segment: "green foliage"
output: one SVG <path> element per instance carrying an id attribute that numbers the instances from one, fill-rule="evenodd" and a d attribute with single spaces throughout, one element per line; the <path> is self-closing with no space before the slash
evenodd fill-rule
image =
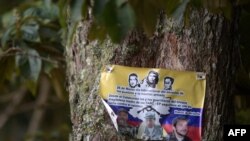
<path id="1" fill-rule="evenodd" d="M 90 39 L 95 39 L 97 38 L 102 40 L 108 35 L 115 42 L 121 41 L 129 31 L 135 27 L 139 27 L 144 29 L 145 33 L 150 36 L 154 33 L 158 17 L 161 11 L 165 11 L 167 15 L 171 16 L 174 15 L 174 17 L 178 18 L 182 15 L 185 10 L 186 5 L 189 1 L 185 1 L 177 0 L 153 0 L 155 1 L 149 0 L 109 0 L 96 0 L 93 9 L 93 13 L 95 18 L 95 22 L 94 26 L 92 26 L 90 35 Z"/>
<path id="2" fill-rule="evenodd" d="M 70 45 L 74 31 L 75 31 L 77 23 L 82 19 L 89 18 L 88 13 L 88 7 L 93 7 L 94 23 L 91 28 L 91 32 L 89 36 L 90 40 L 98 39 L 102 40 L 108 35 L 114 42 L 118 42 L 122 40 L 129 31 L 135 27 L 143 28 L 146 34 L 150 37 L 154 33 L 158 17 L 160 12 L 164 11 L 168 16 L 176 19 L 181 23 L 184 19 L 185 24 L 188 24 L 188 16 L 190 12 L 190 7 L 194 7 L 199 8 L 204 7 L 213 12 L 222 13 L 230 20 L 232 15 L 232 6 L 230 0 L 208 0 L 210 1 L 204 0 L 94 0 L 92 6 L 90 0 L 55 0 L 58 4 L 52 4 L 51 0 L 43 0 L 43 2 L 39 1 L 35 1 L 23 4 L 18 8 L 19 12 L 24 14 L 23 16 L 29 18 L 25 20 L 32 22 L 24 26 L 21 19 L 21 25 L 12 24 L 20 20 L 18 16 L 10 15 L 14 18 L 7 18 L 10 20 L 9 25 L 15 26 L 14 29 L 17 28 L 22 31 L 26 40 L 34 42 L 39 42 L 39 37 L 36 31 L 40 29 L 40 22 L 45 24 L 49 22 L 49 20 L 58 19 L 58 21 L 63 30 L 62 35 L 68 44 Z M 13 31 L 8 27 L 9 31 L 5 33 L 4 38 L 1 45 L 5 45 L 6 39 L 10 34 L 14 34 L 19 31 Z M 245 5 L 250 3 L 246 0 L 238 0 L 235 2 L 239 5 Z M 3 25 L 6 25 L 6 18 L 3 17 Z M 16 2 L 11 3 L 14 5 L 19 4 Z M 30 21 L 30 18 L 35 21 Z M 43 19 L 47 19 L 47 20 L 41 21 Z M 66 32 L 66 28 L 69 30 Z"/>
<path id="3" fill-rule="evenodd" d="M 17 55 L 16 59 L 16 63 L 19 68 L 20 68 L 24 67 L 25 68 L 20 70 L 23 71 L 25 72 L 22 72 L 23 76 L 26 78 L 30 79 L 34 81 L 37 81 L 38 79 L 39 73 L 40 75 L 41 65 L 41 58 L 39 58 L 39 55 L 37 51 L 32 49 L 29 49 L 27 52 L 28 55 L 27 56 L 23 55 L 24 56 L 18 55 Z"/>
<path id="4" fill-rule="evenodd" d="M 126 1 L 122 0 L 116 0 L 118 1 L 110 0 L 106 0 L 102 1 L 100 0 L 96 0 L 93 9 L 93 13 L 96 18 L 95 22 L 91 29 L 90 38 L 91 39 L 93 39 L 98 38 L 102 40 L 106 37 L 106 34 L 110 36 L 113 41 L 117 42 L 121 40 L 127 33 L 130 30 L 134 27 L 135 23 L 135 17 L 133 11 L 131 7 Z"/>
<path id="5" fill-rule="evenodd" d="M 209 1 L 203 0 L 95 0 L 93 5 L 94 23 L 91 29 L 90 35 L 89 37 L 91 40 L 96 39 L 103 40 L 107 35 L 115 42 L 120 42 L 130 30 L 136 27 L 142 28 L 148 36 L 152 36 L 156 29 L 155 29 L 160 12 L 164 11 L 167 16 L 176 19 L 180 24 L 183 20 L 186 26 L 187 24 L 188 26 L 189 20 L 190 9 L 193 7 L 199 8 L 204 7 L 213 12 L 218 13 L 222 13 L 230 21 L 232 14 L 232 6 L 230 0 L 219 0 L 221 1 L 213 0 Z"/>
<path id="6" fill-rule="evenodd" d="M 166 1 L 162 0 L 155 1 L 145 0 L 146 1 L 133 0 L 129 1 L 129 2 L 135 11 L 136 15 L 137 22 L 138 26 L 143 28 L 145 31 L 147 35 L 151 36 L 155 30 L 157 18 L 160 13 L 161 10 L 163 10 L 163 7 L 161 6 L 164 6 Z"/>
<path id="7" fill-rule="evenodd" d="M 21 29 L 22 37 L 23 40 L 33 42 L 40 42 L 40 39 L 38 31 L 39 29 L 39 25 L 35 23 L 29 23 L 22 25 Z"/>
<path id="8" fill-rule="evenodd" d="M 36 94 L 36 90 L 39 79 L 40 74 L 44 72 L 50 74 L 50 70 L 53 70 L 54 68 L 58 68 L 59 64 L 63 63 L 63 53 L 64 49 L 62 45 L 62 27 L 59 21 L 59 17 L 60 11 L 58 5 L 50 0 L 36 1 L 38 0 L 28 1 L 24 1 L 19 5 L 15 5 L 12 10 L 2 11 L 2 15 L 0 17 L 1 23 L 0 30 L 2 33 L 0 36 L 1 41 L 0 64 L 1 66 L 5 66 L 5 69 L 1 69 L 1 74 L 7 77 L 1 77 L 0 86 L 7 81 L 18 84 L 25 84 L 33 94 Z M 62 58 L 59 61 L 58 58 Z M 47 69 L 49 66 L 49 70 Z"/>

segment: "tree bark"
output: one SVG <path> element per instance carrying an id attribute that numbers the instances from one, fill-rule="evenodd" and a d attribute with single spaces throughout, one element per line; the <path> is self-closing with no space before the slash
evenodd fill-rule
<path id="1" fill-rule="evenodd" d="M 198 10 L 193 9 L 190 14 L 188 27 L 182 25 L 184 23 L 177 23 L 176 21 L 161 14 L 157 25 L 155 34 L 150 38 L 145 35 L 141 29 L 137 29 L 130 32 L 121 44 L 113 44 L 108 38 L 104 42 L 96 41 L 89 41 L 87 38 L 91 24 L 91 19 L 85 20 L 80 24 L 76 32 L 72 46 L 66 48 L 67 64 L 68 88 L 70 96 L 69 98 L 71 110 L 72 132 L 69 140 L 76 141 L 106 141 L 129 140 L 124 137 L 116 135 L 116 132 L 102 104 L 98 95 L 98 87 L 101 67 L 108 64 L 114 64 L 138 67 L 166 68 L 176 70 L 200 71 L 207 73 L 207 82 L 205 102 L 203 117 L 203 140 L 212 141 L 218 141 L 222 140 L 223 128 L 224 123 L 233 123 L 233 115 L 232 92 L 234 84 L 234 76 L 239 58 L 239 50 L 237 34 L 238 18 L 238 10 L 234 9 L 231 21 L 226 19 L 220 14 L 213 14 L 204 9 Z"/>

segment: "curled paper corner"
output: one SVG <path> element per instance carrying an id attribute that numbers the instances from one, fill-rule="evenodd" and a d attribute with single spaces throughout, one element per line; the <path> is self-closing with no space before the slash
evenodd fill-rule
<path id="1" fill-rule="evenodd" d="M 107 112 L 108 112 L 111 119 L 117 131 L 118 131 L 118 127 L 116 119 L 117 119 L 117 116 L 108 104 L 102 99 L 101 99 L 104 105 L 107 110 Z"/>
<path id="2" fill-rule="evenodd" d="M 196 75 L 197 73 L 196 78 L 196 80 L 205 80 L 206 78 L 206 73 L 202 72 L 197 72 Z"/>
<path id="3" fill-rule="evenodd" d="M 107 65 L 105 69 L 106 72 L 110 73 L 114 70 L 114 66 L 108 65 Z"/>

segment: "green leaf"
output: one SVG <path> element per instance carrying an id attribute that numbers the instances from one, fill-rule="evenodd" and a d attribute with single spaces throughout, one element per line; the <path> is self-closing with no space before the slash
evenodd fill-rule
<path id="1" fill-rule="evenodd" d="M 120 39 L 125 37 L 128 32 L 129 31 L 133 28 L 135 27 L 135 15 L 133 10 L 131 6 L 127 3 L 124 3 L 127 1 L 123 0 L 117 0 L 121 2 L 120 3 L 116 5 L 118 6 L 117 11 L 118 22 L 118 26 L 120 29 L 121 33 L 121 37 Z M 119 32 L 118 30 L 117 32 Z"/>
<path id="2" fill-rule="evenodd" d="M 44 4 L 40 6 L 42 7 L 39 8 L 39 16 L 43 18 L 43 19 L 56 20 L 58 19 L 59 15 L 59 7 L 55 4 L 50 1 L 52 0 L 45 0 Z"/>
<path id="3" fill-rule="evenodd" d="M 137 25 L 140 27 L 143 27 L 144 30 L 148 36 L 152 36 L 155 30 L 157 19 L 158 18 L 161 11 L 165 11 L 166 15 L 171 17 L 183 1 L 184 4 L 184 1 L 178 0 L 142 0 L 144 1 L 138 0 L 129 0 L 129 4 L 132 6 L 136 16 L 137 21 Z M 183 6 L 179 8 L 175 15 L 178 16 L 178 14 L 183 13 L 183 9 L 185 9 L 185 3 Z"/>
<path id="4" fill-rule="evenodd" d="M 37 3 L 36 5 L 32 6 L 27 6 L 25 10 L 25 8 L 21 9 L 24 11 L 23 14 L 23 18 L 34 17 L 38 19 L 39 19 L 45 23 L 47 23 L 51 21 L 57 20 L 59 16 L 59 7 L 53 3 L 49 0 L 48 0 L 41 3 Z"/>
<path id="5" fill-rule="evenodd" d="M 32 8 L 28 8 L 28 9 L 24 11 L 23 16 L 25 18 L 34 16 L 38 16 L 38 9 L 35 7 L 30 7 Z"/>
<path id="6" fill-rule="evenodd" d="M 17 68 L 18 68 L 20 72 L 20 76 L 23 78 L 23 82 L 32 93 L 33 94 L 37 93 L 36 92 L 37 85 L 39 76 L 41 71 L 42 63 L 41 59 L 37 51 L 33 49 L 27 49 L 27 54 L 25 55 L 21 54 L 16 56 L 16 62 Z M 25 46 L 24 44 L 23 46 Z"/>
<path id="7" fill-rule="evenodd" d="M 167 15 L 169 16 L 173 15 L 176 10 L 181 4 L 186 3 L 186 0 L 164 0 L 166 1 L 161 3 L 165 5 L 165 10 Z"/>
<path id="8" fill-rule="evenodd" d="M 47 75 L 51 77 L 51 71 L 56 68 L 58 68 L 58 66 L 53 64 L 49 62 L 44 62 L 43 65 L 43 69 L 46 74 L 49 74 Z"/>
<path id="9" fill-rule="evenodd" d="M 152 1 L 147 0 L 143 1 L 139 0 L 129 0 L 129 3 L 134 10 L 136 17 L 138 26 L 143 28 L 145 32 L 148 36 L 152 36 L 155 30 L 157 19 L 158 16 L 162 7 L 162 6 L 161 4 L 158 4 L 158 2 L 160 3 L 164 2 L 162 0 L 154 1 L 150 0 Z"/>
<path id="10" fill-rule="evenodd" d="M 67 4 L 68 4 L 67 0 L 61 0 L 58 2 L 59 10 L 59 18 L 60 26 L 61 24 L 62 28 L 66 28 L 67 24 L 66 22 L 67 20 Z"/>
<path id="11" fill-rule="evenodd" d="M 173 17 L 174 18 L 180 23 L 182 20 L 183 15 L 186 9 L 186 7 L 189 2 L 189 0 L 183 0 L 179 6 L 178 5 L 178 9 L 177 7 L 172 15 Z"/>
<path id="12" fill-rule="evenodd" d="M 113 42 L 117 42 L 121 41 L 121 39 L 125 37 L 129 30 L 131 30 L 135 25 L 135 15 L 132 8 L 131 7 L 126 1 L 122 0 L 118 0 L 116 1 L 112 0 L 108 1 L 108 0 L 104 1 L 100 0 L 96 0 L 96 5 L 94 6 L 94 10 L 95 22 L 91 29 L 90 35 L 90 39 L 94 39 L 98 38 L 99 40 L 103 40 L 106 36 L 107 33 L 111 38 Z"/>
<path id="13" fill-rule="evenodd" d="M 15 28 L 16 27 L 12 26 L 8 28 L 4 33 L 1 39 L 1 43 L 2 47 L 6 47 L 7 42 L 11 40 L 12 38 L 13 33 L 14 35 Z"/>
<path id="14" fill-rule="evenodd" d="M 3 57 L 1 56 L 5 54 L 0 54 L 1 58 L 0 56 L 0 66 L 2 66 L 0 70 L 1 77 L 0 78 L 0 86 L 2 82 L 3 83 L 4 80 L 11 80 L 14 72 L 15 72 L 15 60 L 13 56 Z"/>
<path id="15" fill-rule="evenodd" d="M 190 15 L 192 8 L 191 10 L 191 5 L 189 2 L 186 7 L 186 9 L 183 16 L 184 18 L 184 26 L 189 27 L 190 25 Z"/>
<path id="16" fill-rule="evenodd" d="M 49 10 L 53 4 L 51 1 L 52 0 L 44 0 L 44 6 L 48 8 Z"/>
<path id="17" fill-rule="evenodd" d="M 26 80 L 24 83 L 27 88 L 32 94 L 34 97 L 36 95 L 37 87 L 37 82 L 35 82 L 32 80 Z"/>
<path id="18" fill-rule="evenodd" d="M 40 42 L 40 38 L 38 30 L 39 30 L 39 25 L 36 23 L 35 22 L 31 23 L 22 25 L 21 29 L 22 33 L 22 38 L 27 41 L 36 42 Z"/>
<path id="19" fill-rule="evenodd" d="M 33 14 L 37 15 L 39 12 L 37 10 L 40 5 L 42 5 L 42 1 L 33 1 L 29 2 L 27 1 L 23 3 L 17 7 L 16 8 L 19 14 L 20 12 L 21 15 L 25 14 L 23 13 L 29 9 L 34 9 L 35 11 L 35 13 L 31 13 L 29 14 Z"/>
<path id="20" fill-rule="evenodd" d="M 41 59 L 37 51 L 33 49 L 27 49 L 26 55 L 21 54 L 16 56 L 16 61 L 17 67 L 18 67 L 20 71 L 22 76 L 27 80 L 31 80 L 35 82 L 37 82 L 38 78 L 40 74 L 42 63 Z"/>
<path id="21" fill-rule="evenodd" d="M 14 25 L 17 19 L 17 18 L 13 13 L 13 11 L 7 13 L 3 15 L 2 14 L 2 19 L 1 19 L 3 27 L 6 28 L 10 27 L 10 26 Z"/>
<path id="22" fill-rule="evenodd" d="M 105 27 L 97 24 L 96 22 L 93 22 L 91 26 L 90 31 L 88 35 L 88 39 L 92 41 L 96 39 L 99 39 L 97 40 L 102 41 L 106 38 L 107 32 Z"/>
<path id="23" fill-rule="evenodd" d="M 83 5 L 85 0 L 77 0 L 73 1 L 73 3 L 71 9 L 70 21 L 73 23 L 79 22 L 82 18 L 82 11 Z"/>
<path id="24" fill-rule="evenodd" d="M 116 3 L 118 7 L 122 7 L 126 5 L 127 3 L 128 5 L 128 0 L 116 0 Z"/>
<path id="25" fill-rule="evenodd" d="M 19 70 L 20 76 L 26 80 L 30 79 L 30 70 L 28 60 L 26 56 L 22 55 L 16 55 L 16 68 Z"/>
<path id="26" fill-rule="evenodd" d="M 127 5 L 121 7 L 117 7 L 117 5 L 115 1 L 109 1 L 106 5 L 106 6 L 103 12 L 103 19 L 104 25 L 107 29 L 107 31 L 111 38 L 114 42 L 119 42 L 127 33 L 131 28 L 133 28 L 135 22 L 133 12 L 128 4 L 125 4 Z"/>
<path id="27" fill-rule="evenodd" d="M 82 16 L 83 18 L 87 18 L 88 14 L 88 6 L 91 5 L 87 3 L 90 2 L 88 0 L 84 0 L 84 2 L 82 6 Z"/>
<path id="28" fill-rule="evenodd" d="M 98 19 L 96 20 L 100 20 L 101 17 L 107 3 L 108 2 L 110 1 L 108 0 L 94 0 L 93 15 Z"/>
<path id="29" fill-rule="evenodd" d="M 77 26 L 77 24 L 82 18 L 82 9 L 86 3 L 84 1 L 86 0 L 74 0 L 72 3 L 70 11 L 70 26 L 68 28 L 67 43 L 68 47 L 71 43 L 73 38 L 73 32 L 74 34 Z"/>
<path id="30" fill-rule="evenodd" d="M 33 49 L 29 49 L 28 52 L 28 56 L 29 54 L 28 58 L 30 70 L 30 78 L 36 82 L 37 81 L 40 74 L 41 69 L 42 65 L 42 62 L 40 56 L 37 51 Z"/>

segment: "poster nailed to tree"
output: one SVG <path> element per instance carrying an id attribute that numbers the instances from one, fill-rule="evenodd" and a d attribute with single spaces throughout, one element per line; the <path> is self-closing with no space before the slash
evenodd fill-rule
<path id="1" fill-rule="evenodd" d="M 119 134 L 135 138 L 146 140 L 160 140 L 173 141 L 177 140 L 194 141 L 201 141 L 201 127 L 202 115 L 205 93 L 205 88 L 206 82 L 204 73 L 181 71 L 175 71 L 157 68 L 143 68 L 129 67 L 114 65 L 106 67 L 102 72 L 100 84 L 100 95 L 107 110 Z"/>

